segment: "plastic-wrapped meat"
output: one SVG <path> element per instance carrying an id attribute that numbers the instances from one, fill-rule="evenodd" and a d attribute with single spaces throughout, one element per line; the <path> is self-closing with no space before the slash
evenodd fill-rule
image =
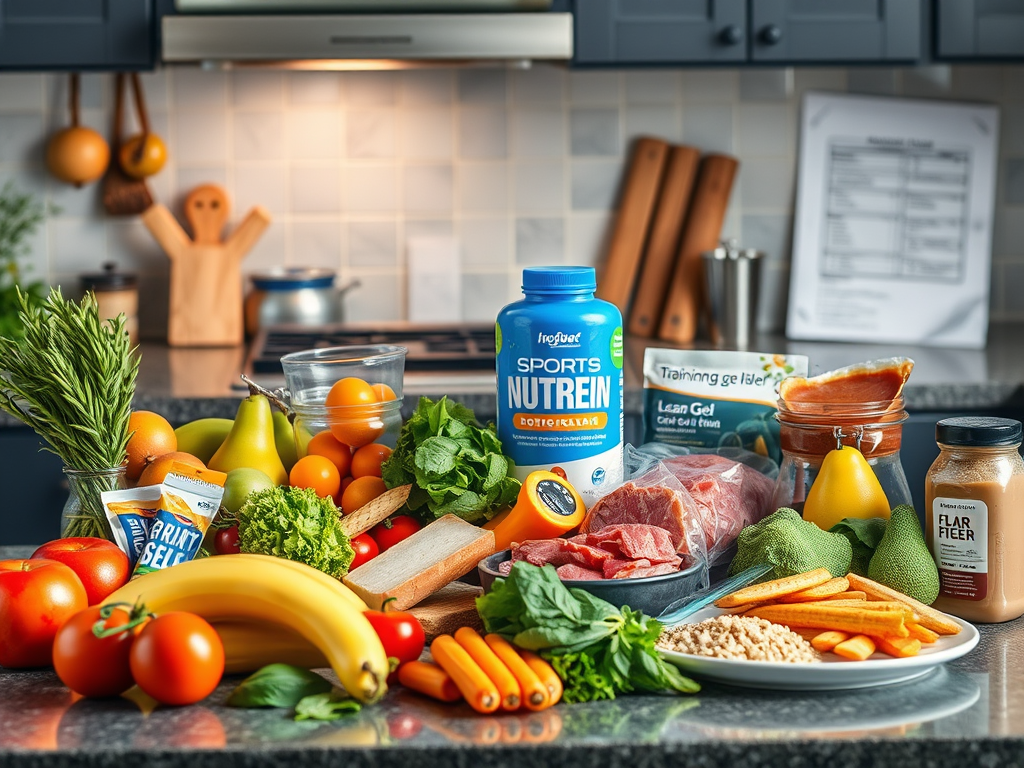
<path id="1" fill-rule="evenodd" d="M 565 539 L 556 538 L 552 539 L 531 540 L 513 545 L 511 562 L 525 560 L 533 565 L 542 566 L 549 563 L 556 566 L 578 562 L 567 549 Z"/>
<path id="2" fill-rule="evenodd" d="M 656 576 L 667 575 L 675 572 L 679 569 L 671 563 L 660 563 L 644 565 L 644 560 L 632 561 L 630 565 L 618 571 L 612 578 L 616 579 L 631 578 L 642 578 Z"/>
<path id="3" fill-rule="evenodd" d="M 556 572 L 561 580 L 565 581 L 582 580 L 601 580 L 605 578 L 601 571 L 586 568 L 571 563 L 557 567 Z"/>
<path id="4" fill-rule="evenodd" d="M 637 524 L 620 524 L 606 527 L 597 532 L 587 534 L 587 543 L 621 555 L 630 560 L 646 559 L 651 563 L 669 562 L 680 563 L 671 536 L 667 530 L 658 526 Z"/>
<path id="5" fill-rule="evenodd" d="M 761 473 L 743 464 L 715 454 L 691 454 L 662 459 L 663 466 L 672 473 L 689 493 L 701 514 L 710 561 L 734 542 L 743 527 L 759 521 L 770 512 L 774 483 Z"/>
<path id="6" fill-rule="evenodd" d="M 686 521 L 696 519 L 697 511 L 691 499 L 681 492 L 662 485 L 640 486 L 633 482 L 628 482 L 603 497 L 591 508 L 580 527 L 583 533 L 596 533 L 610 526 L 620 527 L 625 524 L 639 524 L 659 527 L 668 532 L 674 552 L 688 553 L 686 537 Z"/>

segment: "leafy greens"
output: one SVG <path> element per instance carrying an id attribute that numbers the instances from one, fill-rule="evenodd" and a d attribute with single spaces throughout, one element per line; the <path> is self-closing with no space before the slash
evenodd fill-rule
<path id="1" fill-rule="evenodd" d="M 512 463 L 502 453 L 502 446 L 493 426 L 481 427 L 470 409 L 445 397 L 435 402 L 421 396 L 416 410 L 404 424 L 392 455 L 382 466 L 382 477 L 389 488 L 411 483 L 413 487 L 407 503 L 409 510 L 427 522 L 451 513 L 473 523 L 482 523 L 513 503 L 522 484 L 511 475 Z"/>
<path id="2" fill-rule="evenodd" d="M 549 660 L 564 683 L 563 700 L 569 703 L 608 699 L 637 690 L 691 693 L 699 690 L 699 686 L 661 658 L 655 647 L 663 626 L 656 620 L 626 606 L 621 609 L 578 588 L 567 588 L 558 577 L 553 565 L 538 567 L 521 560 L 514 564 L 507 579 L 496 579 L 489 593 L 477 599 L 477 608 L 487 631 L 501 634 L 519 647 L 538 652 Z"/>

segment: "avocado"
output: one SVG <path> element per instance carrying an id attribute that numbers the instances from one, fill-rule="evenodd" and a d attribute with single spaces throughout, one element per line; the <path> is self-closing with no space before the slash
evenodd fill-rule
<path id="1" fill-rule="evenodd" d="M 919 601 L 926 604 L 934 603 L 939 591 L 939 577 L 935 562 L 927 546 L 916 511 L 910 505 L 900 505 L 892 510 L 887 527 L 868 565 L 868 577 Z"/>
<path id="2" fill-rule="evenodd" d="M 781 508 L 757 523 L 744 527 L 737 538 L 738 551 L 728 569 L 732 575 L 758 564 L 771 564 L 773 568 L 761 581 L 789 576 L 824 567 L 837 577 L 848 574 L 852 556 L 851 544 L 842 534 L 825 531 L 800 517 L 799 513 L 789 508 Z"/>

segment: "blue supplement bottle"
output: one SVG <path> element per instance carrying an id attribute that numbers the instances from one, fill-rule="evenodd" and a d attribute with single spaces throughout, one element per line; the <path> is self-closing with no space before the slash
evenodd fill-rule
<path id="1" fill-rule="evenodd" d="M 523 299 L 501 309 L 496 322 L 497 377 L 498 391 L 497 426 L 504 452 L 516 462 L 515 475 L 522 480 L 533 470 L 562 470 L 570 483 L 583 495 L 620 478 L 622 470 L 623 413 L 623 338 L 621 314 L 615 305 L 595 298 L 596 276 L 593 267 L 538 267 L 523 269 Z"/>

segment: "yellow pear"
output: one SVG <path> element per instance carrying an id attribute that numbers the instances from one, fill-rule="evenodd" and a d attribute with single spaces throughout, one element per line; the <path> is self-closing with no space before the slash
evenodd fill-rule
<path id="1" fill-rule="evenodd" d="M 255 394 L 245 398 L 240 405 L 231 430 L 208 464 L 209 468 L 224 472 L 244 467 L 261 470 L 277 485 L 288 484 L 288 475 L 276 448 L 274 427 L 270 404 L 266 396 Z"/>
<path id="2" fill-rule="evenodd" d="M 827 531 L 844 518 L 853 517 L 867 519 L 877 517 L 888 519 L 890 515 L 890 506 L 884 491 L 869 464 L 860 451 L 850 446 L 841 446 L 826 455 L 808 493 L 803 509 L 803 518 Z"/>
<path id="3" fill-rule="evenodd" d="M 290 472 L 298 458 L 295 442 L 295 434 L 292 424 L 285 413 L 275 408 L 273 414 L 273 420 L 276 448 L 286 471 Z"/>

